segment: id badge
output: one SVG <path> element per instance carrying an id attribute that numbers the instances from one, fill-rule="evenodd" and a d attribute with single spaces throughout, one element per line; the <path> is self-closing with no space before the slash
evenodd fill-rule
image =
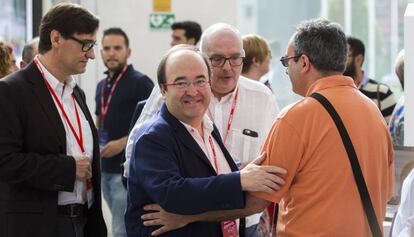
<path id="1" fill-rule="evenodd" d="M 231 220 L 227 221 L 222 221 L 221 223 L 221 227 L 223 235 L 223 237 L 239 237 L 237 227 L 237 225 L 235 220 Z"/>
<path id="2" fill-rule="evenodd" d="M 99 129 L 98 133 L 99 139 L 99 145 L 101 151 L 107 143 L 108 141 L 108 132 L 107 130 Z"/>

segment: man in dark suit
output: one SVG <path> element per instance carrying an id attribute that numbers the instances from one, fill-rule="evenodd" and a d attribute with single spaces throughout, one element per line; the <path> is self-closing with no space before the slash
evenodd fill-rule
<path id="1" fill-rule="evenodd" d="M 207 58 L 192 46 L 180 45 L 172 48 L 164 57 L 158 68 L 158 82 L 165 101 L 159 114 L 152 119 L 144 123 L 136 135 L 136 139 L 128 182 L 128 204 L 125 218 L 128 236 L 148 236 L 157 228 L 144 226 L 141 215 L 145 214 L 144 205 L 156 203 L 169 212 L 187 215 L 219 210 L 242 209 L 245 205 L 245 197 L 242 191 L 269 191 L 278 189 L 281 181 L 275 174 L 280 172 L 279 167 L 259 166 L 253 163 L 239 172 L 237 167 L 225 147 L 217 129 L 205 113 L 210 102 L 210 67 Z M 242 237 L 244 232 L 243 220 L 240 221 L 240 233 L 237 229 L 236 220 L 191 223 L 184 227 L 167 233 L 166 236 L 187 236 L 212 237 L 239 233 Z M 259 163 L 263 157 L 259 157 L 255 163 Z"/>
<path id="2" fill-rule="evenodd" d="M 40 237 L 101 237 L 107 235 L 101 207 L 100 172 L 99 150 L 96 131 L 93 120 L 86 104 L 84 92 L 77 85 L 72 75 L 84 73 L 88 59 L 95 59 L 94 48 L 96 40 L 96 33 L 100 19 L 79 5 L 64 3 L 55 6 L 42 18 L 40 29 L 39 55 L 26 68 L 11 75 L 0 81 L 0 232 L 0 236 L 9 237 L 25 237 L 29 236 Z"/>

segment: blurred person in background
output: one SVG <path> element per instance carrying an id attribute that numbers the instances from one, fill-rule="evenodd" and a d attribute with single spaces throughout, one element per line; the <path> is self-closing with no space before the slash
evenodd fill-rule
<path id="1" fill-rule="evenodd" d="M 124 215 L 126 208 L 126 203 L 127 195 L 126 190 L 122 184 L 122 173 L 121 164 L 127 139 L 129 124 L 133 114 L 135 106 L 137 102 L 148 98 L 154 85 L 149 77 L 136 69 L 128 61 L 131 54 L 131 49 L 129 46 L 129 39 L 126 33 L 120 28 L 116 27 L 112 27 L 103 31 L 101 55 L 107 70 L 103 79 L 98 83 L 97 87 L 95 100 L 96 104 L 96 123 L 98 130 L 102 162 L 102 180 L 101 180 L 103 196 L 111 212 L 112 220 L 112 235 L 115 237 L 122 237 L 126 236 L 126 231 L 124 221 Z"/>
<path id="2" fill-rule="evenodd" d="M 372 79 L 368 77 L 367 73 L 362 69 L 365 57 L 365 47 L 363 43 L 360 39 L 353 37 L 347 36 L 347 63 L 346 68 L 343 74 L 346 76 L 353 77 L 355 84 L 362 93 L 373 101 L 377 106 L 381 112 L 386 122 L 388 123 L 396 103 L 394 95 L 389 86 Z"/>
<path id="3" fill-rule="evenodd" d="M 34 58 L 38 53 L 38 51 L 39 37 L 36 37 L 34 38 L 28 42 L 26 44 L 23 49 L 22 54 L 22 59 L 20 62 L 20 69 L 22 69 L 26 67 Z"/>
<path id="4" fill-rule="evenodd" d="M 246 54 L 243 60 L 242 76 L 253 80 L 260 81 L 261 77 L 269 72 L 269 67 L 272 57 L 271 51 L 267 41 L 262 37 L 258 35 L 250 34 L 252 35 L 247 35 L 243 36 L 243 47 Z M 268 79 L 263 83 L 271 89 L 271 86 Z"/>
<path id="5" fill-rule="evenodd" d="M 392 139 L 394 145 L 398 145 L 403 146 L 404 144 L 404 116 L 405 112 L 404 99 L 404 94 L 403 94 L 396 105 L 391 117 L 389 124 L 389 128 Z M 404 90 L 404 65 L 405 51 L 401 50 L 396 59 L 395 66 L 395 72 L 399 80 L 403 90 Z"/>
<path id="6" fill-rule="evenodd" d="M 171 37 L 172 37 L 170 45 L 173 46 L 180 44 L 196 45 L 200 39 L 202 32 L 201 26 L 196 22 L 192 21 L 183 21 L 181 22 L 176 22 L 171 25 L 172 32 Z"/>
<path id="7" fill-rule="evenodd" d="M 0 78 L 2 78 L 18 69 L 16 65 L 16 59 L 11 46 L 5 42 L 1 41 L 0 42 Z"/>

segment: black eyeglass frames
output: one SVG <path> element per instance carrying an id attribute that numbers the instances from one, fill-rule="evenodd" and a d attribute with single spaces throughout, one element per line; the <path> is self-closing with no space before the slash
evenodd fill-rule
<path id="1" fill-rule="evenodd" d="M 76 38 L 72 36 L 71 36 L 67 37 L 67 38 L 75 41 L 80 44 L 81 44 L 82 48 L 81 48 L 83 52 L 87 52 L 95 46 L 96 46 L 96 41 L 86 40 L 81 40 Z"/>

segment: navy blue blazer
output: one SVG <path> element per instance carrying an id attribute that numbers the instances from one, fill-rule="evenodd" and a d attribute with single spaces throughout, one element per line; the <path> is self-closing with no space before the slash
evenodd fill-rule
<path id="1" fill-rule="evenodd" d="M 217 175 L 209 160 L 183 124 L 172 115 L 164 104 L 159 114 L 142 125 L 135 138 L 135 146 L 131 160 L 130 173 L 128 181 L 128 192 L 127 207 L 125 218 L 128 236 L 146 236 L 159 227 L 147 227 L 143 226 L 140 216 L 145 213 L 143 206 L 156 202 L 169 212 L 186 215 L 203 213 L 209 211 L 237 209 L 245 208 L 245 197 L 241 189 L 240 176 L 239 172 Z M 218 237 L 222 236 L 220 222 L 198 222 L 190 224 L 183 228 L 166 233 L 162 236 L 179 236 Z M 218 129 L 215 126 L 212 135 L 219 145 L 232 171 L 239 170 L 222 142 Z"/>

